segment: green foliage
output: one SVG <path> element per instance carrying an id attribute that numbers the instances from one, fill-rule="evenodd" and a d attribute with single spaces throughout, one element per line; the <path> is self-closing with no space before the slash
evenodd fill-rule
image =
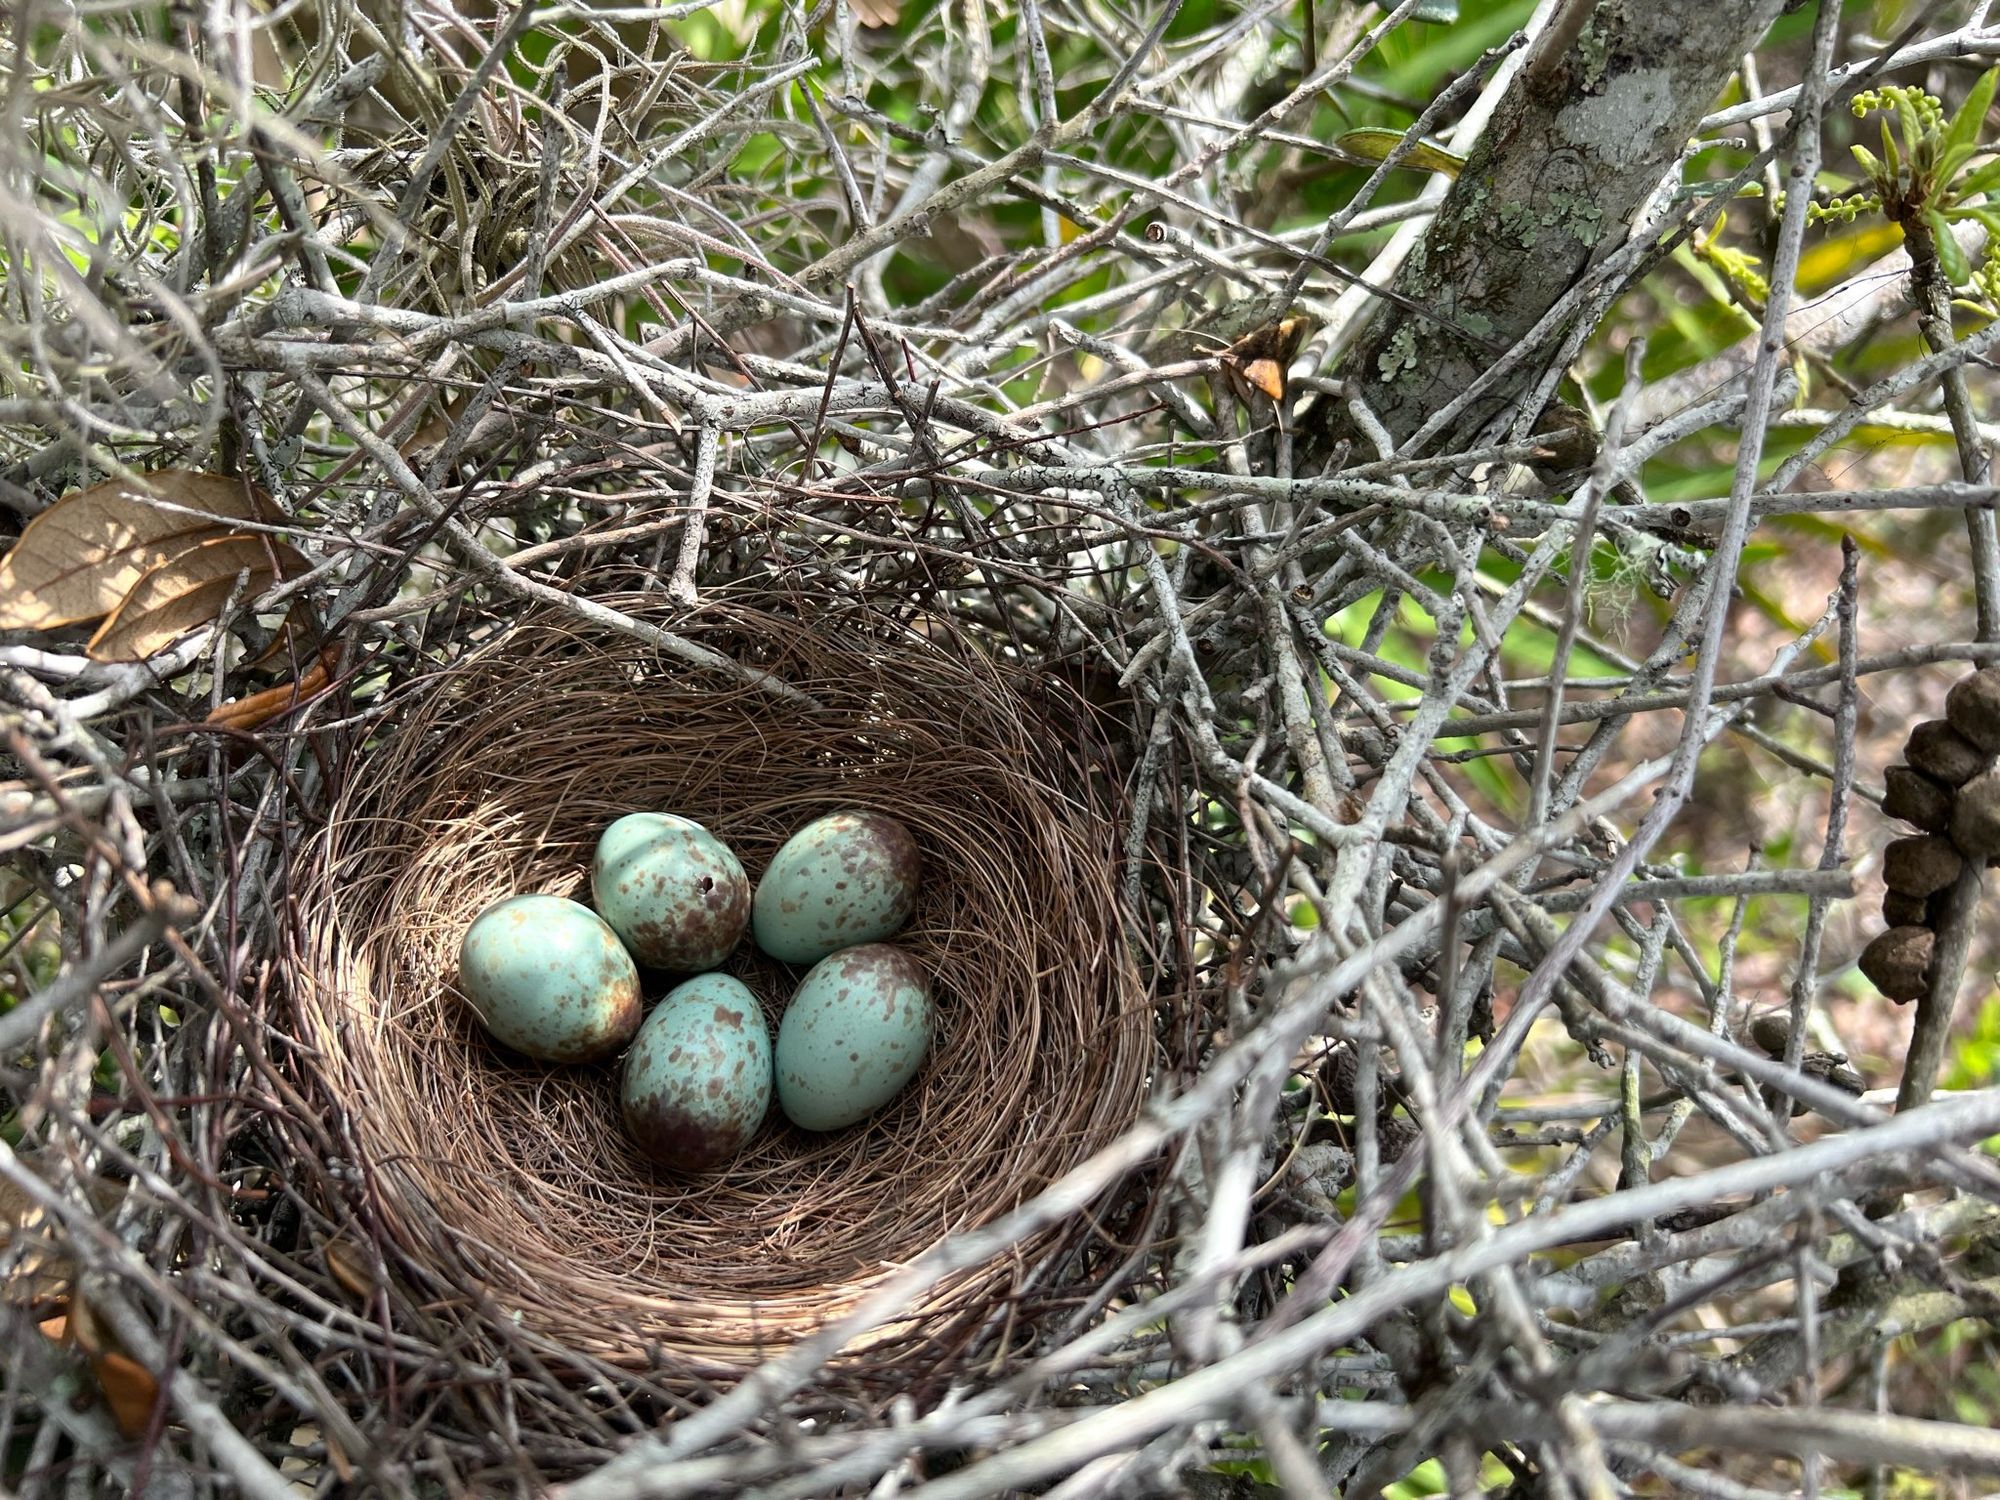
<path id="1" fill-rule="evenodd" d="M 1448 1479 L 1441 1463 L 1434 1459 L 1426 1461 L 1402 1480 L 1390 1486 L 1383 1492 L 1387 1500 L 1420 1500 L 1424 1497 L 1446 1495 L 1449 1489 Z"/>
<path id="2" fill-rule="evenodd" d="M 31 893 L 23 896 L 13 905 L 0 910 L 0 954 L 9 960 L 0 966 L 0 1014 L 12 1009 L 25 997 L 19 991 L 21 979 L 25 978 L 28 992 L 39 990 L 55 978 L 61 965 L 61 948 L 50 913 L 39 897 Z"/>
<path id="3" fill-rule="evenodd" d="M 1879 114 L 1879 153 L 1857 143 L 1850 149 L 1869 186 L 1810 208 L 1810 222 L 1851 224 L 1862 214 L 1878 212 L 1907 227 L 1921 220 L 1935 245 L 1940 269 L 1951 286 L 1972 289 L 1990 306 L 2000 302 L 2000 162 L 1978 137 L 2000 81 L 2000 68 L 1983 74 L 1954 114 L 1947 118 L 1942 100 L 1920 87 L 1891 85 L 1857 94 L 1851 106 L 1857 119 Z M 1953 224 L 1969 220 L 1981 223 L 1988 231 L 1988 249 L 1982 266 L 1971 267 L 1953 233 Z"/>
<path id="4" fill-rule="evenodd" d="M 1974 1015 L 1971 1028 L 1957 1042 L 1943 1081 L 1944 1087 L 1951 1089 L 1972 1089 L 1988 1087 L 2000 1080 L 2000 992 L 1987 995 Z"/>
<path id="5" fill-rule="evenodd" d="M 1761 263 L 1757 258 L 1746 253 L 1720 244 L 1720 238 L 1727 228 L 1727 214 L 1719 214 L 1709 233 L 1693 242 L 1695 255 L 1722 275 L 1743 294 L 1760 302 L 1769 296 L 1769 283 L 1759 269 Z"/>

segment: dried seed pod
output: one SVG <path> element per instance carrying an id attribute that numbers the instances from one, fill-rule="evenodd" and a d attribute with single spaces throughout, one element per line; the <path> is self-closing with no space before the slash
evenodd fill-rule
<path id="1" fill-rule="evenodd" d="M 1924 898 L 1911 896 L 1892 890 L 1886 890 L 1881 907 L 1883 919 L 1888 926 L 1931 926 L 1928 914 L 1929 902 Z"/>
<path id="2" fill-rule="evenodd" d="M 1866 1090 L 1866 1080 L 1857 1072 L 1847 1065 L 1849 1059 L 1842 1053 L 1810 1052 L 1801 1057 L 1800 1070 L 1808 1076 L 1854 1097 L 1860 1097 Z M 1812 1106 L 1795 1099 L 1790 1112 L 1794 1118 L 1809 1111 Z"/>
<path id="3" fill-rule="evenodd" d="M 1773 1058 L 1782 1058 L 1788 1044 L 1791 1032 L 1790 1016 L 1785 1012 L 1771 1011 L 1752 1017 L 1749 1028 L 1750 1037 L 1760 1049 Z"/>
<path id="4" fill-rule="evenodd" d="M 1421 1141 L 1422 1131 L 1414 1122 L 1400 1117 L 1390 1117 L 1378 1121 L 1378 1153 L 1381 1163 L 1386 1166 L 1398 1160 Z"/>
<path id="5" fill-rule="evenodd" d="M 1905 759 L 1915 769 L 1943 785 L 1957 787 L 1991 766 L 1992 758 L 1942 720 L 1929 720 L 1920 723 L 1911 731 L 1904 748 Z"/>
<path id="6" fill-rule="evenodd" d="M 1886 845 L 1883 856 L 1884 879 L 1891 890 L 1921 898 L 1943 889 L 1955 881 L 1964 864 L 1959 852 L 1946 838 L 1926 834 L 1897 839 Z"/>
<path id="7" fill-rule="evenodd" d="M 1928 833 L 1943 834 L 1950 825 L 1953 798 L 1951 792 L 1909 766 L 1893 766 L 1885 774 L 1886 793 L 1882 808 L 1887 815 L 1907 822 Z"/>
<path id="8" fill-rule="evenodd" d="M 1963 678 L 1949 690 L 1946 702 L 1947 721 L 1961 736 L 1989 754 L 2000 752 L 2000 667 L 1988 667 Z"/>
<path id="9" fill-rule="evenodd" d="M 1924 927 L 1906 926 L 1889 929 L 1870 942 L 1859 957 L 1859 967 L 1882 994 L 1899 1003 L 1921 998 L 1928 988 L 1926 978 L 1934 942 L 1933 934 Z"/>
<path id="10" fill-rule="evenodd" d="M 1939 929 L 1945 918 L 1946 912 L 1951 900 L 1951 888 L 1947 887 L 1929 897 L 1926 903 L 1926 914 L 1924 920 L 1919 924 L 1935 932 Z"/>
<path id="11" fill-rule="evenodd" d="M 1322 1065 L 1320 1076 L 1326 1085 L 1328 1106 L 1333 1113 L 1352 1115 L 1357 1107 L 1358 1059 L 1352 1047 L 1344 1045 Z"/>
<path id="12" fill-rule="evenodd" d="M 1807 1051 L 1801 1057 L 1800 1070 L 1808 1076 L 1857 1097 L 1865 1091 L 1866 1081 L 1847 1065 L 1848 1059 L 1844 1054 L 1820 1051 Z M 1773 1059 L 1782 1059 L 1790 1036 L 1790 1016 L 1783 1011 L 1772 1011 L 1753 1017 L 1749 1027 L 1750 1039 Z M 1791 1110 L 1794 1117 L 1807 1112 L 1811 1106 L 1795 1099 Z"/>
<path id="13" fill-rule="evenodd" d="M 1810 1052 L 1801 1059 L 1801 1070 L 1810 1076 L 1857 1097 L 1866 1092 L 1867 1084 L 1864 1077 L 1847 1065 L 1849 1060 L 1845 1054 L 1828 1052 Z"/>
<path id="14" fill-rule="evenodd" d="M 2000 769 L 1987 771 L 1969 781 L 1959 792 L 1955 801 L 1950 827 L 1951 841 L 1969 858 L 1984 860 L 2000 855 Z"/>

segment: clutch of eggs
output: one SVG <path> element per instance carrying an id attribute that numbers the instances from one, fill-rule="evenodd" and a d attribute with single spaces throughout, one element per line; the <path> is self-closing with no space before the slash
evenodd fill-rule
<path id="1" fill-rule="evenodd" d="M 543 895 L 512 896 L 479 914 L 462 940 L 459 986 L 496 1041 L 534 1058 L 567 1064 L 604 1060 L 627 1046 L 619 1083 L 622 1120 L 637 1146 L 670 1171 L 696 1172 L 726 1162 L 751 1144 L 776 1097 L 788 1119 L 805 1130 L 832 1131 L 856 1124 L 887 1104 L 918 1074 L 933 1035 L 934 1010 L 924 971 L 907 953 L 882 941 L 902 930 L 915 909 L 922 863 L 914 837 L 887 814 L 855 809 L 823 816 L 801 829 L 778 851 L 753 892 L 735 853 L 699 823 L 666 813 L 636 813 L 616 819 L 599 838 L 591 865 L 592 910 L 574 901 Z M 712 971 L 727 960 L 748 928 L 763 951 L 787 963 L 810 966 L 785 1010 L 775 1046 L 759 1000 L 739 979 Z M 669 991 L 642 1021 L 639 967 L 694 976 Z"/>

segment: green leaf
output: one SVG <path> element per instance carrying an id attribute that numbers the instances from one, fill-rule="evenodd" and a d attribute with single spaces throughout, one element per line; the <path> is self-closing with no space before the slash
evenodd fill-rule
<path id="1" fill-rule="evenodd" d="M 1926 207 L 1924 213 L 1935 239 L 1940 268 L 1952 286 L 1965 285 L 1971 279 L 1971 270 L 1964 254 L 1943 214 L 1935 207 Z"/>
<path id="2" fill-rule="evenodd" d="M 1902 157 L 1885 120 L 1880 126 L 1884 170 L 1887 175 L 1881 180 L 1885 190 L 1894 186 L 1900 181 L 1902 173 Z"/>
<path id="3" fill-rule="evenodd" d="M 1855 144 L 1850 149 L 1865 176 L 1878 188 L 1889 180 L 1888 170 L 1883 162 L 1861 145 Z"/>
<path id="4" fill-rule="evenodd" d="M 1422 0 L 1408 19 L 1435 25 L 1447 25 L 1456 23 L 1460 14 L 1458 0 Z M 1391 13 L 1396 7 L 1398 0 L 1375 0 L 1376 9 Z"/>
<path id="5" fill-rule="evenodd" d="M 1337 149 L 1357 158 L 1378 163 L 1386 159 L 1405 139 L 1404 133 L 1385 128 L 1362 128 L 1344 132 L 1332 142 Z M 1439 173 L 1454 180 L 1467 160 L 1437 143 L 1420 141 L 1401 160 L 1399 165 L 1408 169 Z"/>
<path id="6" fill-rule="evenodd" d="M 1947 148 L 1940 153 L 1936 169 L 1936 178 L 1942 192 L 1960 191 L 1952 186 L 1958 174 L 1977 153 L 1979 149 L 1975 142 Z"/>
<path id="7" fill-rule="evenodd" d="M 2000 67 L 1988 71 L 1976 82 L 1945 130 L 1940 146 L 1940 160 L 1956 148 L 1970 148 L 1975 144 L 1994 97 L 1996 82 L 2000 82 Z"/>
<path id="8" fill-rule="evenodd" d="M 1797 281 L 1802 292 L 1815 292 L 1858 273 L 1866 265 L 1898 247 L 1902 238 L 1900 228 L 1886 220 L 1872 219 L 1844 233 L 1831 234 L 1808 246 L 1801 256 Z"/>
<path id="9" fill-rule="evenodd" d="M 1995 246 L 2000 246 L 2000 208 L 1983 207 L 1961 207 L 1950 211 L 1949 217 L 1956 219 L 1970 219 L 1979 223 L 1987 230 L 1989 238 Z"/>
<path id="10" fill-rule="evenodd" d="M 2000 189 L 2000 157 L 1996 157 L 1973 171 L 1958 183 L 1956 190 L 1961 197 L 1970 197 Z"/>
<path id="11" fill-rule="evenodd" d="M 1909 152 L 1913 165 L 1919 158 L 1921 144 L 1925 137 L 1924 128 L 1908 89 L 1884 90 L 1892 95 L 1896 115 L 1901 125 L 1904 146 Z"/>

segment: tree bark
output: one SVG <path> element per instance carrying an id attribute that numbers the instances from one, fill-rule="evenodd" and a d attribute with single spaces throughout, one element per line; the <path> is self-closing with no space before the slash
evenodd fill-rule
<path id="1" fill-rule="evenodd" d="M 1385 304 L 1346 362 L 1344 376 L 1395 439 L 1405 440 L 1491 366 L 1498 348 L 1513 348 L 1594 263 L 1624 243 L 1632 217 L 1660 185 L 1740 59 L 1781 12 L 1779 0 L 1574 0 L 1554 17 L 1453 186 L 1427 235 L 1402 268 L 1394 288 L 1433 313 L 1430 317 Z M 1454 428 L 1467 436 L 1525 394 L 1545 368 L 1545 355 L 1524 360 Z M 1330 436 L 1339 436 L 1346 417 L 1329 409 Z"/>

